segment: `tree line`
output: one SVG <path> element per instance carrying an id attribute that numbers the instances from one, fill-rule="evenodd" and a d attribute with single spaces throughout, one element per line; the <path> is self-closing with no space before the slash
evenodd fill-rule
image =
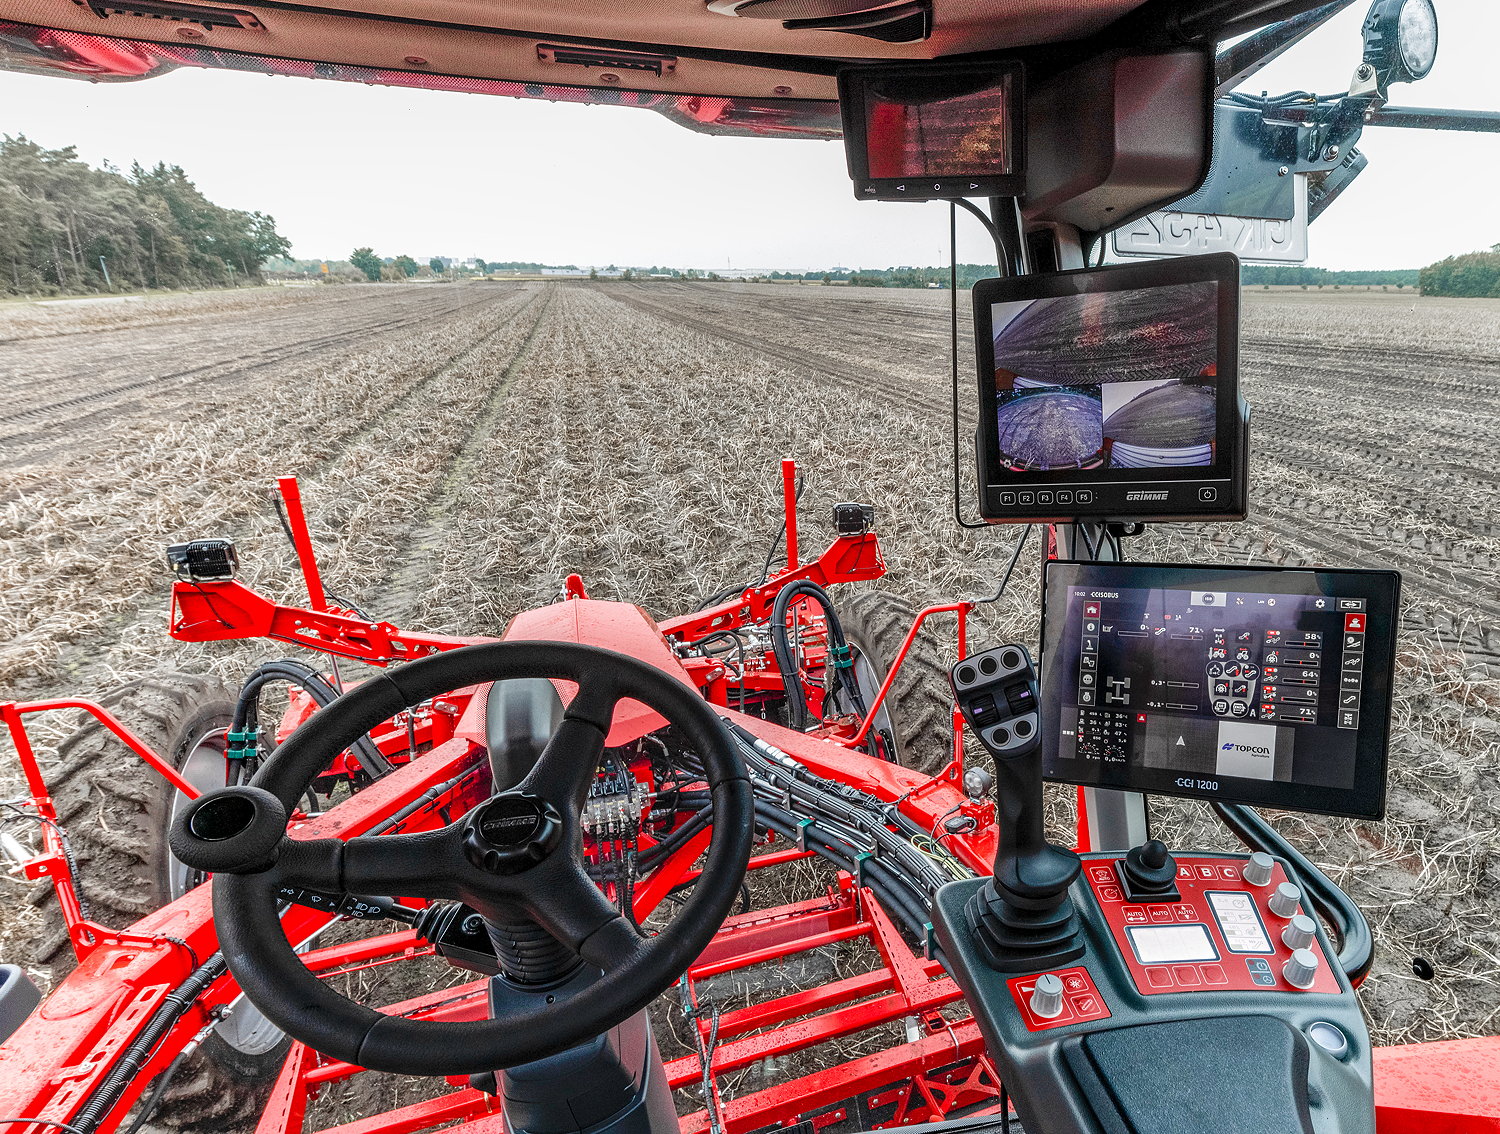
<path id="1" fill-rule="evenodd" d="M 180 167 L 161 163 L 149 169 L 134 163 L 127 174 L 107 164 L 97 170 L 78 158 L 75 147 L 50 150 L 22 136 L 0 135 L 0 293 L 46 294 L 227 286 L 260 279 L 261 265 L 270 256 L 284 256 L 291 248 L 269 215 L 225 208 L 208 200 Z"/>
<path id="2" fill-rule="evenodd" d="M 1296 265 L 1247 265 L 1241 267 L 1241 283 L 1248 286 L 1311 286 L 1322 287 L 1326 285 L 1416 287 L 1419 281 L 1420 269 L 1366 270 L 1334 270 Z"/>
<path id="3" fill-rule="evenodd" d="M 1421 288 L 1424 295 L 1463 297 L 1500 297 L 1500 243 L 1485 252 L 1475 252 L 1447 258 L 1421 269 Z"/>

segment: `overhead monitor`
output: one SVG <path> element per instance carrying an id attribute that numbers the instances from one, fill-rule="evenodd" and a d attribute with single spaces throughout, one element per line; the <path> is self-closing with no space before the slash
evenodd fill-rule
<path id="1" fill-rule="evenodd" d="M 979 281 L 973 291 L 979 383 L 978 469 L 980 513 L 991 522 L 1030 522 L 1096 518 L 1120 520 L 1231 520 L 1245 517 L 1248 411 L 1238 387 L 1239 263 L 1228 253 L 1123 266 Z"/>
<path id="2" fill-rule="evenodd" d="M 880 200 L 919 200 L 979 196 L 1018 196 L 1025 188 L 1022 127 L 1023 70 L 1017 61 L 956 64 L 890 64 L 841 69 L 838 80 L 847 162 L 857 198 Z"/>
<path id="3" fill-rule="evenodd" d="M 1040 718 L 1044 776 L 1052 781 L 1374 819 L 1383 814 L 1400 576 L 1396 572 L 1243 567 L 1200 567 L 1052 561 L 1045 567 Z"/>

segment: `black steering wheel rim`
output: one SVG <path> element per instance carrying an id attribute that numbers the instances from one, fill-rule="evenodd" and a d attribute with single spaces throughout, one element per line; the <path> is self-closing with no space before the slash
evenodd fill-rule
<path id="1" fill-rule="evenodd" d="M 553 884 L 578 862 L 577 826 L 581 801 L 572 784 L 564 839 L 534 870 L 491 875 L 473 852 L 460 849 L 475 817 L 504 793 L 496 793 L 453 824 L 432 833 L 339 840 L 282 840 L 275 865 L 255 873 L 214 875 L 213 906 L 222 953 L 242 990 L 263 1013 L 287 1033 L 322 1052 L 369 1069 L 428 1075 L 476 1074 L 528 1062 L 582 1043 L 638 1012 L 674 982 L 706 947 L 736 900 L 753 840 L 753 794 L 734 742 L 709 705 L 693 689 L 664 672 L 623 654 L 579 643 L 491 642 L 435 655 L 380 674 L 345 694 L 304 723 L 259 770 L 251 785 L 272 793 L 290 813 L 335 752 L 411 705 L 459 688 L 514 678 L 549 678 L 576 682 L 580 688 L 536 768 L 515 790 L 556 792 L 537 771 L 566 763 L 567 752 L 547 760 L 563 733 L 598 741 L 586 778 L 591 779 L 615 703 L 626 698 L 645 704 L 666 718 L 701 757 L 715 810 L 711 838 L 700 878 L 672 923 L 657 936 L 630 941 L 617 924 L 569 926 L 567 911 L 549 910 L 537 920 L 552 920 L 605 970 L 601 979 L 569 998 L 565 1012 L 549 1008 L 541 996 L 535 1009 L 501 1019 L 470 1022 L 419 1021 L 385 1015 L 339 995 L 306 969 L 279 926 L 278 890 L 290 883 L 369 893 L 427 896 L 401 889 L 410 879 L 381 890 L 353 885 L 325 886 L 327 880 L 362 882 L 385 857 L 420 874 L 428 857 L 458 878 L 453 887 L 489 885 L 508 902 L 526 904 L 525 887 Z"/>

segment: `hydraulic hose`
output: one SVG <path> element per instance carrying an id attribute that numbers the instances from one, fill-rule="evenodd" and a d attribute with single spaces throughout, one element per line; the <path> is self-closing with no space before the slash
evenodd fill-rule
<path id="1" fill-rule="evenodd" d="M 846 695 L 853 711 L 863 717 L 867 711 L 852 668 L 848 663 L 848 648 L 842 626 L 828 593 L 810 580 L 789 582 L 779 590 L 774 601 L 769 625 L 774 655 L 783 680 L 790 719 L 794 728 L 804 729 L 809 722 L 806 701 L 786 626 L 786 620 L 792 601 L 801 596 L 817 602 L 824 609 L 828 638 L 826 674 L 830 668 L 837 676 L 837 683 L 826 681 L 830 693 Z"/>
<path id="2" fill-rule="evenodd" d="M 242 734 L 259 727 L 259 693 L 264 686 L 272 682 L 279 681 L 302 688 L 321 709 L 339 697 L 339 692 L 312 668 L 294 659 L 279 659 L 261 665 L 249 675 L 241 689 L 230 730 Z M 364 773 L 373 781 L 393 768 L 367 734 L 351 745 L 351 751 Z"/>
<path id="3" fill-rule="evenodd" d="M 1337 961 L 1352 984 L 1357 985 L 1364 980 L 1373 965 L 1374 951 L 1373 939 L 1368 923 L 1356 904 L 1308 859 L 1297 850 L 1254 809 L 1246 805 L 1215 803 L 1212 807 L 1225 825 L 1250 849 L 1275 855 L 1289 861 L 1301 880 L 1311 906 L 1333 929 L 1339 943 Z"/>

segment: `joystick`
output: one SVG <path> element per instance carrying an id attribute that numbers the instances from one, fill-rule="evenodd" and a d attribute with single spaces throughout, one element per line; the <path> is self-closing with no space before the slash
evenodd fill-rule
<path id="1" fill-rule="evenodd" d="M 964 913 L 975 944 L 990 967 L 1003 972 L 1032 972 L 1055 968 L 1081 956 L 1084 950 L 1076 913 L 1067 892 L 1080 873 L 1080 860 L 1075 852 L 1046 842 L 1043 833 L 1042 787 L 1036 677 L 1030 654 L 1020 645 L 1005 645 L 961 660 L 951 671 L 950 679 L 961 713 L 995 761 L 999 840 L 992 877 L 968 902 Z"/>
<path id="2" fill-rule="evenodd" d="M 1132 902 L 1145 903 L 1149 902 L 1168 903 L 1181 901 L 1181 895 L 1176 883 L 1176 864 L 1166 845 L 1158 839 L 1151 839 L 1130 850 L 1120 864 L 1119 873 L 1126 898 Z"/>

